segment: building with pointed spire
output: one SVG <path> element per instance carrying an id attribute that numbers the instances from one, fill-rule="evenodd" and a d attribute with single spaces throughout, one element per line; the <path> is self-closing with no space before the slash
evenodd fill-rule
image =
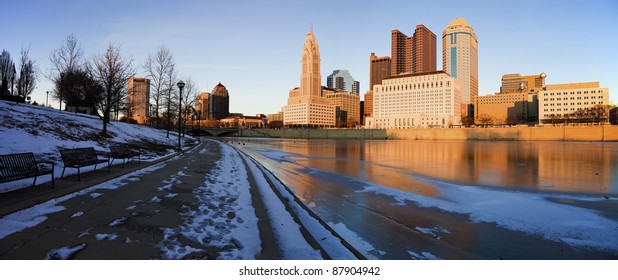
<path id="1" fill-rule="evenodd" d="M 464 18 L 454 18 L 444 30 L 442 34 L 443 48 L 443 70 L 454 78 L 458 80 L 461 87 L 462 115 L 470 117 L 474 117 L 474 108 L 478 95 L 478 40 L 472 28 Z"/>
<path id="2" fill-rule="evenodd" d="M 300 87 L 290 90 L 287 105 L 283 107 L 284 126 L 335 127 L 335 106 L 330 105 L 328 100 L 323 92 L 323 88 L 321 84 L 320 63 L 320 56 L 318 44 L 312 31 L 307 33 L 302 53 L 302 63 Z"/>

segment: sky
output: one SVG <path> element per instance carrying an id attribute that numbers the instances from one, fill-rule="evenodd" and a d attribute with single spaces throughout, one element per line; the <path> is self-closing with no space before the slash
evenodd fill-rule
<path id="1" fill-rule="evenodd" d="M 369 56 L 373 51 L 379 56 L 390 56 L 391 30 L 397 29 L 411 36 L 417 24 L 423 24 L 437 35 L 437 69 L 442 70 L 442 31 L 455 17 L 464 17 L 478 36 L 479 54 L 479 96 L 499 92 L 501 75 L 512 73 L 527 75 L 547 73 L 546 84 L 599 81 L 601 86 L 609 88 L 611 102 L 618 102 L 618 52 L 614 51 L 618 43 L 618 36 L 613 36 L 618 28 L 618 0 L 560 1 L 551 0 L 493 1 L 457 1 L 453 0 L 415 1 L 322 0 L 302 1 L 264 0 L 201 1 L 197 0 L 171 1 L 22 0 L 2 2 L 3 24 L 0 47 L 10 52 L 14 61 L 18 62 L 21 46 L 30 46 L 30 55 L 36 62 L 41 72 L 48 73 L 50 69 L 49 55 L 71 34 L 75 35 L 88 58 L 104 51 L 109 43 L 119 44 L 123 55 L 132 58 L 138 76 L 145 76 L 143 65 L 148 55 L 153 53 L 163 44 L 171 50 L 181 75 L 192 79 L 201 91 L 210 91 L 221 81 L 230 93 L 230 111 L 247 115 L 276 113 L 286 104 L 289 90 L 300 85 L 301 55 L 306 33 L 312 28 L 320 47 L 322 83 L 326 85 L 326 76 L 336 69 L 347 69 L 361 85 L 361 97 L 369 88 Z M 52 89 L 52 83 L 43 75 L 39 75 L 38 85 L 31 97 L 39 103 L 45 103 L 45 92 Z M 57 99 L 49 103 L 57 106 Z"/>

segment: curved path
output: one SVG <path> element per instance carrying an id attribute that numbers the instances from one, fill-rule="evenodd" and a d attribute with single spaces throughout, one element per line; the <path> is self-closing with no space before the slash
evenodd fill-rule
<path id="1" fill-rule="evenodd" d="M 205 140 L 193 149 L 163 162 L 152 165 L 99 184 L 6 216 L 0 219 L 0 259 L 295 259 L 309 259 L 332 258 L 316 240 L 340 240 L 334 236 L 310 236 L 296 217 L 300 213 L 294 213 L 280 201 L 264 203 L 276 191 L 263 172 L 248 158 L 229 146 L 213 140 Z M 339 255 L 349 259 L 350 253 Z M 328 231 L 321 230 L 322 235 L 328 235 Z"/>

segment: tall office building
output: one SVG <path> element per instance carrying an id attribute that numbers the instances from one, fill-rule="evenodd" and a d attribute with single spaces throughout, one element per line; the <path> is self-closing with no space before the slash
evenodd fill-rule
<path id="1" fill-rule="evenodd" d="M 332 74 L 327 77 L 327 87 L 341 91 L 349 93 L 359 94 L 359 90 L 360 84 L 359 82 L 354 80 L 354 79 L 351 75 L 348 70 L 334 70 Z"/>
<path id="2" fill-rule="evenodd" d="M 412 38 L 412 73 L 423 73 L 436 71 L 437 63 L 436 54 L 437 56 L 436 42 L 437 38 L 435 34 L 422 24 L 416 26 L 415 32 Z"/>
<path id="3" fill-rule="evenodd" d="M 145 123 L 149 115 L 149 106 L 150 80 L 146 78 L 140 78 L 132 77 L 128 79 L 127 86 L 127 113 L 128 117 L 135 120 L 141 124 Z"/>
<path id="4" fill-rule="evenodd" d="M 302 61 L 301 80 L 300 87 L 292 89 L 289 93 L 288 104 L 283 107 L 284 126 L 307 126 L 330 127 L 335 126 L 335 106 L 329 105 L 329 100 L 325 97 L 321 83 L 319 47 L 314 35 L 310 30 L 306 36 L 305 42 L 303 46 L 302 57 Z"/>
<path id="5" fill-rule="evenodd" d="M 225 86 L 220 83 L 218 83 L 213 89 L 211 94 L 208 98 L 208 119 L 215 120 L 220 120 L 226 118 L 230 115 L 229 110 L 229 95 L 228 91 Z"/>
<path id="6" fill-rule="evenodd" d="M 408 39 L 407 35 L 402 32 L 398 30 L 392 30 L 391 33 L 391 76 L 394 76 L 403 73 L 411 71 L 411 56 L 409 61 L 407 61 L 407 54 L 410 53 L 411 55 L 411 44 L 408 44 Z M 407 50 L 409 46 L 410 50 Z"/>
<path id="7" fill-rule="evenodd" d="M 403 73 L 411 74 L 431 72 L 436 71 L 436 35 L 423 25 L 421 24 L 416 26 L 414 35 L 410 37 L 398 30 L 391 30 L 391 77 Z"/>
<path id="8" fill-rule="evenodd" d="M 368 91 L 364 94 L 364 109 L 363 114 L 365 117 L 373 115 L 373 90 L 374 86 L 382 83 L 382 80 L 390 76 L 391 70 L 391 58 L 388 56 L 377 57 L 375 53 L 371 53 L 370 60 L 370 78 Z M 365 120 L 360 120 L 363 121 L 363 125 Z"/>
<path id="9" fill-rule="evenodd" d="M 371 53 L 370 60 L 370 78 L 369 91 L 373 91 L 373 86 L 377 84 L 381 84 L 382 80 L 390 75 L 391 69 L 391 58 L 387 56 L 378 57 L 373 53 Z"/>
<path id="10" fill-rule="evenodd" d="M 454 18 L 444 30 L 442 34 L 443 48 L 443 70 L 458 80 L 461 86 L 462 104 L 464 107 L 462 114 L 472 117 L 474 116 L 474 105 L 478 96 L 478 40 L 472 28 L 464 18 Z"/>

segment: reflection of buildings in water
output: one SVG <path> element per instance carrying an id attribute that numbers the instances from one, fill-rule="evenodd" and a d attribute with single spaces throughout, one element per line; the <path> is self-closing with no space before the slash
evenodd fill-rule
<path id="1" fill-rule="evenodd" d="M 592 192 L 616 193 L 618 190 L 610 190 L 610 182 L 618 182 L 618 170 L 611 170 L 612 166 L 618 166 L 618 161 L 609 149 L 614 148 L 603 145 L 592 145 L 585 143 L 469 141 L 433 141 L 399 140 L 380 141 L 366 140 L 296 140 L 284 140 L 280 149 L 286 152 L 307 155 L 312 159 L 300 159 L 305 166 L 345 175 L 391 187 L 428 195 L 435 195 L 435 189 L 410 177 L 408 173 L 465 184 L 536 189 L 545 191 Z"/>
<path id="2" fill-rule="evenodd" d="M 606 193 L 610 192 L 610 177 L 615 176 L 611 174 L 611 162 L 612 152 L 605 149 L 605 144 L 593 145 L 577 143 L 557 142 L 552 142 L 548 143 L 539 143 L 539 183 L 543 186 L 551 186 L 552 190 L 572 192 Z"/>
<path id="3" fill-rule="evenodd" d="M 469 153 L 466 157 L 469 168 L 468 172 L 470 182 L 485 186 L 508 187 L 518 187 L 535 188 L 538 180 L 538 151 L 534 145 L 530 146 L 522 142 L 467 142 L 465 153 Z M 466 169 L 466 164 L 461 167 Z"/>

